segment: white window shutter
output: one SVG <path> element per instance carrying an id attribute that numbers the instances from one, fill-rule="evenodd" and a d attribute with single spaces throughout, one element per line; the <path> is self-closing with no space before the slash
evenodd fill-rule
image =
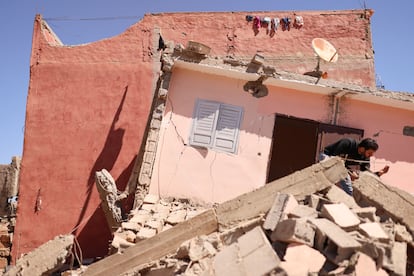
<path id="1" fill-rule="evenodd" d="M 239 131 L 242 114 L 242 108 L 240 107 L 224 104 L 220 105 L 219 113 L 213 147 L 223 151 L 235 153 L 237 150 Z"/>
<path id="2" fill-rule="evenodd" d="M 193 145 L 207 147 L 212 147 L 213 143 L 215 128 L 217 122 L 220 104 L 213 102 L 198 100 L 196 106 L 192 131 L 190 137 L 190 144 Z"/>

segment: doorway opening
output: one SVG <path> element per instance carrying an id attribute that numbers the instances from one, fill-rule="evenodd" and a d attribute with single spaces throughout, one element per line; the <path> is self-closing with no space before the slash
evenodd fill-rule
<path id="1" fill-rule="evenodd" d="M 347 137 L 354 138 L 359 140 L 364 136 L 364 131 L 360 129 L 328 124 L 307 119 L 303 119 L 284 115 L 276 114 L 272 140 L 272 148 L 268 168 L 267 183 L 285 176 L 314 164 L 318 161 L 319 154 L 324 147 L 342 138 Z"/>

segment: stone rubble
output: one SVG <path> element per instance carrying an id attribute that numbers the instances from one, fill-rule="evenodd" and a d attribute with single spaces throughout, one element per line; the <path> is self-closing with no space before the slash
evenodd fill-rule
<path id="1" fill-rule="evenodd" d="M 63 261 L 67 258 L 73 242 L 73 236 L 66 237 L 67 242 L 60 245 L 61 240 L 51 241 L 20 259 L 15 267 L 9 268 L 6 275 L 13 275 L 14 270 L 29 271 L 29 266 L 38 267 L 44 272 L 60 270 L 60 275 L 66 276 L 83 275 L 109 275 L 110 271 L 123 271 L 115 275 L 133 276 L 183 275 L 187 276 L 240 275 L 414 275 L 414 261 L 413 223 L 410 215 L 403 218 L 398 208 L 408 209 L 412 199 L 399 199 L 396 204 L 381 205 L 381 197 L 376 194 L 373 187 L 380 187 L 376 180 L 364 175 L 367 181 L 355 184 L 357 196 L 353 199 L 332 183 L 333 179 L 323 178 L 322 173 L 328 176 L 337 171 L 338 164 L 316 164 L 294 176 L 289 176 L 223 204 L 211 206 L 186 199 L 164 198 L 150 194 L 142 197 L 142 204 L 132 210 L 113 233 L 113 237 L 109 244 L 108 256 L 97 262 L 91 262 L 89 267 L 83 261 L 78 269 L 63 267 Z M 243 202 L 252 203 L 262 198 L 253 210 L 243 207 Z M 7 246 L 9 241 L 7 236 L 0 236 L 0 245 Z M 306 189 L 300 189 L 302 179 L 306 180 Z M 391 189 L 382 192 L 397 197 Z M 308 175 L 317 176 L 309 181 Z M 54 250 L 48 250 L 51 243 Z"/>
<path id="2" fill-rule="evenodd" d="M 333 193 L 337 194 L 336 185 L 328 189 L 308 196 L 305 200 L 298 201 L 289 194 L 278 193 L 271 209 L 263 216 L 241 222 L 235 227 L 226 231 L 217 231 L 209 235 L 198 236 L 183 243 L 174 253 L 129 272 L 123 275 L 184 275 L 189 276 L 200 275 L 204 276 L 213 275 L 369 275 L 404 275 L 413 269 L 407 262 L 407 243 L 412 247 L 413 238 L 404 225 L 393 222 L 390 218 L 383 220 L 375 214 L 376 209 L 372 207 L 361 207 L 344 193 L 333 197 Z M 124 222 L 115 233 L 110 248 L 111 254 L 122 254 L 124 249 L 144 239 L 152 237 L 208 208 L 202 205 L 196 206 L 185 200 L 169 199 L 154 199 L 154 195 L 147 195 L 151 200 L 145 200 L 140 209 L 134 210 L 130 213 L 128 222 Z M 314 204 L 316 198 L 319 204 Z"/>

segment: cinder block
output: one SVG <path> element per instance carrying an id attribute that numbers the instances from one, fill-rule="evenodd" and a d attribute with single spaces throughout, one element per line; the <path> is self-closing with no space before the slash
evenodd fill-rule
<path id="1" fill-rule="evenodd" d="M 332 221 L 339 226 L 344 229 L 351 229 L 359 225 L 360 221 L 356 215 L 343 203 L 339 203 L 335 204 L 326 204 L 322 207 L 321 212 L 321 216 L 325 217 Z"/>
<path id="2" fill-rule="evenodd" d="M 397 224 L 396 223 L 394 227 L 395 233 L 395 240 L 399 242 L 405 242 L 410 243 L 414 240 L 413 239 L 412 235 L 408 232 L 407 228 L 403 225 Z"/>
<path id="3" fill-rule="evenodd" d="M 273 231 L 277 228 L 276 227 L 280 220 L 287 218 L 287 213 L 294 209 L 299 204 L 293 196 L 289 194 L 285 194 L 277 193 L 275 199 L 271 208 L 266 216 L 266 219 L 263 225 L 263 229 Z"/>
<path id="4" fill-rule="evenodd" d="M 258 276 L 265 275 L 272 271 L 273 269 L 277 268 L 280 263 L 280 260 L 276 253 L 273 249 L 261 227 L 258 226 L 253 229 L 242 236 L 238 239 L 239 255 L 242 261 L 245 273 L 239 275 L 245 275 Z"/>
<path id="5" fill-rule="evenodd" d="M 285 253 L 284 260 L 280 265 L 287 273 L 287 275 L 310 275 L 314 273 L 318 273 L 325 263 L 326 259 L 319 251 L 312 248 L 307 245 L 292 243 L 288 245 Z"/>
<path id="6" fill-rule="evenodd" d="M 274 241 L 294 242 L 308 245 L 312 247 L 314 243 L 315 231 L 307 221 L 306 219 L 288 219 L 280 222 L 279 223 L 276 228 L 271 235 L 271 240 Z"/>
<path id="7" fill-rule="evenodd" d="M 371 206 L 371 207 L 356 208 L 351 210 L 362 220 L 367 220 L 371 222 L 377 222 L 379 221 L 379 217 L 376 216 L 376 208 Z"/>
<path id="8" fill-rule="evenodd" d="M 308 206 L 302 205 L 298 205 L 292 210 L 288 213 L 288 217 L 291 218 L 305 218 L 307 217 L 312 218 L 316 218 L 318 217 L 318 213 L 315 209 Z"/>
<path id="9" fill-rule="evenodd" d="M 370 257 L 365 254 L 361 253 L 359 253 L 358 261 L 357 262 L 355 266 L 355 275 L 359 275 L 380 276 L 385 276 L 389 275 L 386 271 L 381 268 L 377 269 L 376 264 L 376 262 Z"/>
<path id="10" fill-rule="evenodd" d="M 322 218 L 320 219 L 310 219 L 309 222 L 315 226 L 318 230 L 317 235 L 318 244 L 317 245 L 319 250 L 323 250 L 326 239 L 328 239 L 338 246 L 338 248 L 347 249 L 352 249 L 352 250 L 361 248 L 361 244 L 357 241 L 350 235 L 337 225 L 327 219 Z"/>
<path id="11" fill-rule="evenodd" d="M 308 202 L 308 206 L 315 209 L 315 210 L 319 212 L 324 204 L 332 204 L 332 202 L 323 197 L 320 196 L 315 194 L 312 194 L 306 197 L 306 201 Z"/>
<path id="12" fill-rule="evenodd" d="M 383 229 L 379 223 L 373 222 L 369 222 L 371 223 L 363 223 L 358 226 L 361 231 L 367 236 L 371 238 L 386 242 L 387 242 L 391 239 Z"/>
<path id="13" fill-rule="evenodd" d="M 393 275 L 405 275 L 406 271 L 407 261 L 407 244 L 400 242 L 393 242 L 395 243 L 391 246 L 382 247 L 384 249 L 380 251 L 382 254 L 379 259 L 381 261 L 380 266 L 384 268 L 393 272 Z"/>

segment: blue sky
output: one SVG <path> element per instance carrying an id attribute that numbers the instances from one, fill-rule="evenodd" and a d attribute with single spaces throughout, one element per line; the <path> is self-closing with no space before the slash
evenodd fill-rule
<path id="1" fill-rule="evenodd" d="M 64 44 L 73 45 L 90 42 L 117 35 L 136 22 L 146 13 L 193 11 L 266 11 L 299 10 L 337 10 L 370 8 L 374 10 L 371 27 L 372 31 L 373 45 L 375 52 L 375 68 L 381 84 L 388 90 L 397 91 L 414 92 L 414 79 L 412 67 L 414 59 L 412 51 L 413 45 L 413 25 L 411 21 L 414 8 L 414 1 L 358 0 L 337 1 L 333 0 L 297 0 L 293 1 L 267 0 L 258 1 L 234 0 L 210 0 L 206 1 L 188 0 L 154 0 L 148 1 L 126 0 L 0 0 L 0 6 L 3 16 L 3 22 L 0 26 L 0 30 L 3 38 L 0 47 L 0 58 L 2 62 L 0 69 L 0 118 L 1 122 L 0 141 L 0 164 L 9 164 L 13 155 L 23 156 L 23 148 L 25 113 L 29 79 L 29 66 L 34 16 L 39 13 L 43 16 Z"/>

